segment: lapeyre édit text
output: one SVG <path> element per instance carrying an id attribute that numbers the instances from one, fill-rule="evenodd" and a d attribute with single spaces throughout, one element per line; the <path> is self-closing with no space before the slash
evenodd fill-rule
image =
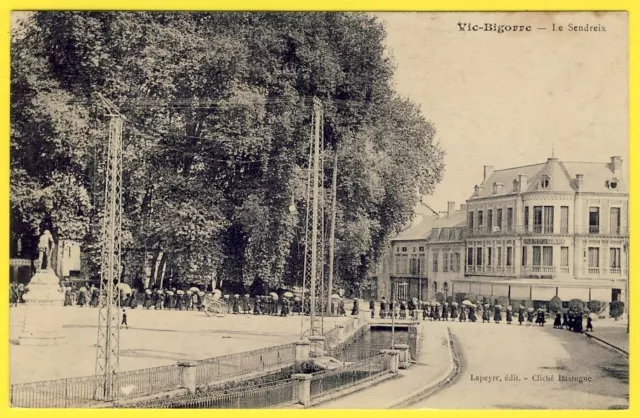
<path id="1" fill-rule="evenodd" d="M 482 31 L 487 32 L 505 33 L 510 32 L 532 32 L 532 25 L 499 25 L 495 23 L 473 24 L 472 23 L 457 23 L 459 31 L 472 32 Z M 565 26 L 553 23 L 551 29 L 552 31 L 557 32 L 567 31 L 572 32 L 602 32 L 606 31 L 606 27 L 602 25 L 576 25 L 572 23 Z M 545 28 L 537 28 L 540 29 L 547 29 Z"/>

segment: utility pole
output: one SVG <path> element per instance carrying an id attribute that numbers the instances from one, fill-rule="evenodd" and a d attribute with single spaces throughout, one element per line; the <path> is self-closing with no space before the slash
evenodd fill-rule
<path id="1" fill-rule="evenodd" d="M 392 307 L 391 311 L 392 319 L 392 325 L 391 332 L 392 330 L 391 339 L 391 350 L 395 349 L 395 313 L 396 309 L 395 296 L 395 286 L 394 279 L 390 277 L 391 281 L 391 301 Z"/>
<path id="2" fill-rule="evenodd" d="M 327 291 L 327 306 L 331 307 L 331 300 L 333 292 L 334 267 L 335 247 L 335 237 L 336 215 L 337 193 L 337 175 L 338 153 L 338 148 L 337 145 L 334 151 L 334 156 L 332 178 L 332 199 L 330 227 L 329 250 L 329 267 Z"/>
<path id="3" fill-rule="evenodd" d="M 111 401 L 115 399 L 117 395 L 115 380 L 119 365 L 119 349 L 120 303 L 117 288 L 122 273 L 121 254 L 122 179 L 122 135 L 123 117 L 112 103 L 102 96 L 98 94 L 110 118 L 106 167 L 104 215 L 102 227 L 101 275 L 98 317 L 99 317 L 97 343 L 95 373 L 103 379 L 98 380 L 95 395 L 96 400 Z"/>

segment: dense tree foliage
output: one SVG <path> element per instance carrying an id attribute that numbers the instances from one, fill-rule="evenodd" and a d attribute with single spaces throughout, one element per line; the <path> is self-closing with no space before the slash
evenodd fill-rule
<path id="1" fill-rule="evenodd" d="M 302 271 L 306 174 L 313 96 L 323 101 L 326 203 L 329 208 L 332 159 L 336 152 L 338 159 L 336 250 L 336 275 L 339 282 L 357 287 L 364 282 L 390 236 L 407 221 L 417 200 L 416 190 L 425 195 L 433 191 L 443 172 L 443 152 L 434 141 L 435 130 L 413 103 L 396 95 L 392 87 L 393 66 L 384 50 L 384 27 L 366 14 L 314 13 L 171 13 L 41 12 L 33 15 L 12 35 L 11 80 L 11 233 L 32 238 L 48 227 L 57 239 L 79 240 L 83 245 L 88 275 L 99 274 L 99 225 L 104 197 L 104 162 L 108 121 L 97 92 L 112 101 L 124 116 L 124 253 L 125 273 L 132 282 L 144 277 L 144 254 L 154 261 L 150 269 L 154 279 L 205 285 L 214 277 L 248 286 L 257 279 L 272 288 L 300 283 Z M 293 197 L 298 213 L 287 210 Z"/>

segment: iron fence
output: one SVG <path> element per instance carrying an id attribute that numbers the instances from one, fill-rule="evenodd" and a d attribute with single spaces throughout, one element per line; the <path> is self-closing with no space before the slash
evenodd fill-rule
<path id="1" fill-rule="evenodd" d="M 100 402 L 95 399 L 98 386 L 103 380 L 95 376 L 54 380 L 19 384 L 14 384 L 10 386 L 10 404 L 13 407 L 32 408 L 57 408 L 86 407 Z"/>
<path id="2" fill-rule="evenodd" d="M 273 408 L 290 404 L 296 403 L 298 400 L 296 389 L 296 382 L 291 379 L 285 379 L 276 382 L 264 384 L 257 387 L 245 388 L 238 390 L 233 390 L 204 393 L 174 398 L 162 401 L 154 401 L 134 406 L 132 408 L 169 409 L 252 409 Z"/>
<path id="3" fill-rule="evenodd" d="M 279 366 L 289 365 L 295 363 L 295 344 L 287 344 L 283 345 L 223 356 L 203 360 L 197 363 L 196 368 L 196 385 L 202 385 L 226 378 L 254 372 L 263 371 Z"/>
<path id="4" fill-rule="evenodd" d="M 353 363 L 335 370 L 327 370 L 314 373 L 310 381 L 310 394 L 312 399 L 316 398 L 341 389 L 372 379 L 389 371 L 389 363 L 385 355 L 379 355 L 375 357 Z"/>
<path id="5" fill-rule="evenodd" d="M 163 392 L 177 389 L 182 387 L 183 371 L 178 365 L 170 365 L 164 366 L 123 372 L 116 375 L 115 384 L 116 395 L 117 399 L 129 399 Z"/>

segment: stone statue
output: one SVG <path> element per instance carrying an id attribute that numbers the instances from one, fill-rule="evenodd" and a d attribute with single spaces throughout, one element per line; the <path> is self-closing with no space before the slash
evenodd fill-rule
<path id="1" fill-rule="evenodd" d="M 40 237 L 38 245 L 38 250 L 39 254 L 38 259 L 37 270 L 42 270 L 51 269 L 51 259 L 55 243 L 51 234 L 49 230 L 45 230 L 42 236 Z"/>

